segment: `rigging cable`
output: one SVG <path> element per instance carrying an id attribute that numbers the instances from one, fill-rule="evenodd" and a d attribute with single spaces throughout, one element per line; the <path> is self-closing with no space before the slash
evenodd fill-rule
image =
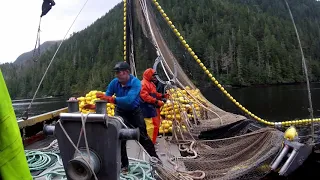
<path id="1" fill-rule="evenodd" d="M 166 76 L 169 82 L 171 79 L 169 76 L 167 70 L 172 76 L 176 76 L 175 75 L 170 68 L 170 67 L 166 61 L 163 55 L 163 54 L 159 48 L 159 46 L 156 39 L 153 28 L 152 27 L 149 16 L 150 11 L 148 9 L 146 0 L 140 0 L 141 7 L 143 11 L 148 27 L 149 27 L 152 38 L 152 41 L 157 51 L 157 55 L 162 57 L 164 60 L 165 61 L 161 60 L 160 62 Z M 179 84 L 179 85 L 183 87 L 182 83 L 180 82 L 178 78 L 175 78 L 174 81 Z M 175 59 L 174 61 L 174 64 L 178 64 L 178 61 L 177 63 Z M 178 67 L 173 67 L 176 68 Z"/>
<path id="2" fill-rule="evenodd" d="M 33 52 L 33 58 L 32 58 L 34 62 L 37 62 L 39 58 L 41 53 L 40 48 L 40 37 L 41 27 L 40 29 L 41 25 L 41 22 L 42 18 L 40 17 L 38 28 L 36 41 L 35 46 Z M 37 55 L 35 54 L 37 49 L 38 49 L 38 53 Z"/>
<path id="3" fill-rule="evenodd" d="M 189 53 L 202 69 L 204 72 L 210 79 L 230 101 L 231 101 L 246 114 L 247 114 L 251 117 L 259 122 L 263 123 L 267 125 L 276 127 L 277 128 L 293 125 L 300 125 L 309 124 L 313 121 L 314 122 L 320 122 L 320 118 L 313 118 L 313 120 L 309 119 L 304 119 L 274 122 L 269 121 L 261 118 L 257 116 L 251 112 L 237 101 L 232 95 L 227 92 L 227 91 L 218 81 L 202 62 L 195 53 L 190 46 L 182 36 L 179 32 L 178 30 L 173 24 L 169 17 L 167 16 L 157 0 L 152 0 L 153 3 L 161 14 L 163 18 L 167 21 L 167 23 L 174 32 L 179 39 L 181 43 L 185 46 Z"/>
<path id="4" fill-rule="evenodd" d="M 152 29 L 148 13 L 149 13 L 149 10 L 147 8 L 146 0 L 139 0 L 141 8 L 143 11 L 145 18 L 146 21 L 149 28 L 150 34 L 151 32 L 152 42 L 156 50 L 158 57 L 159 55 L 163 58 L 165 57 L 163 56 L 161 50 L 160 52 L 159 46 L 156 40 L 153 29 Z M 168 80 L 170 80 L 170 78 L 165 69 L 164 64 L 163 66 L 163 61 L 160 61 L 163 69 L 164 69 L 165 74 Z M 169 68 L 168 69 L 170 70 L 171 74 L 173 74 Z"/>
<path id="5" fill-rule="evenodd" d="M 302 59 L 302 63 L 305 75 L 307 86 L 308 95 L 309 107 L 308 109 L 310 114 L 311 122 L 311 130 L 312 140 L 312 144 L 314 144 L 314 119 L 313 112 L 312 99 L 311 95 L 309 79 L 308 74 L 308 70 L 306 65 L 306 61 L 304 55 L 304 54 L 301 43 L 298 31 L 297 30 L 295 22 L 289 5 L 287 1 L 288 0 L 284 0 L 288 9 L 290 15 L 295 31 L 298 41 L 300 50 L 301 52 Z"/>
<path id="6" fill-rule="evenodd" d="M 129 63 L 130 61 L 131 70 L 135 77 L 136 76 L 137 76 L 136 68 L 135 64 L 134 53 L 133 31 L 132 14 L 132 9 L 133 11 L 132 2 L 134 1 L 130 0 L 127 2 L 129 3 L 128 7 L 129 9 L 128 13 L 129 29 L 130 35 L 129 33 L 130 37 L 130 45 L 129 49 L 130 47 L 129 54 Z"/>
<path id="7" fill-rule="evenodd" d="M 144 14 L 150 32 L 152 37 L 152 42 L 157 51 L 157 54 L 161 56 L 164 59 L 164 58 L 157 42 L 151 24 L 149 17 L 149 11 L 147 7 L 146 0 L 139 0 L 140 4 Z M 213 113 L 219 118 L 221 126 L 223 123 L 223 122 L 221 118 L 217 113 L 210 109 L 206 107 L 196 99 L 193 95 L 188 92 L 188 93 L 197 103 L 199 105 L 205 109 Z M 165 65 L 170 73 L 170 74 L 174 76 L 174 74 L 169 67 L 168 63 L 165 60 L 163 62 L 162 60 L 160 61 L 165 74 L 166 74 L 167 79 L 170 80 L 170 78 L 166 69 L 164 66 L 165 63 Z M 175 79 L 175 80 L 177 84 L 183 88 L 185 91 L 186 89 L 182 83 L 180 82 L 178 78 Z M 176 61 L 175 63 L 177 63 Z"/>
<path id="8" fill-rule="evenodd" d="M 33 102 L 40 87 L 43 81 L 45 76 L 46 76 L 47 72 L 56 56 L 56 55 L 60 48 L 62 44 L 65 40 L 70 30 L 78 17 L 82 11 L 89 0 L 86 0 L 86 1 L 83 5 L 79 12 L 70 26 L 63 39 L 60 43 L 51 60 L 41 80 L 38 86 L 30 103 L 26 110 L 23 114 L 22 117 L 23 120 L 27 120 L 28 118 L 28 112 L 30 109 Z"/>

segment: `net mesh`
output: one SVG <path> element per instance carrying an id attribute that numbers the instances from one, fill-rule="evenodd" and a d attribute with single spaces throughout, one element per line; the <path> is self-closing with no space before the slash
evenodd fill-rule
<path id="1" fill-rule="evenodd" d="M 175 143 L 179 146 L 180 153 L 186 157 L 178 157 L 168 160 L 176 167 L 176 171 L 192 179 L 258 179 L 270 172 L 269 165 L 279 150 L 283 139 L 283 134 L 279 131 L 269 128 L 263 128 L 253 132 L 244 134 L 244 131 L 231 137 L 215 140 L 202 140 L 198 139 L 200 133 L 214 129 L 246 119 L 245 117 L 224 111 L 210 102 L 199 92 L 197 97 L 188 91 L 188 88 L 193 89 L 197 88 L 184 71 L 182 67 L 184 61 L 192 61 L 192 58 L 182 45 L 173 43 L 179 41 L 176 37 L 151 1 L 141 0 L 134 0 L 135 6 L 138 21 L 145 36 L 155 45 L 163 59 L 162 67 L 167 74 L 168 79 L 173 77 L 174 68 L 177 68 L 177 73 L 176 84 L 178 87 L 173 91 L 181 91 L 186 90 L 187 95 L 182 98 L 192 99 L 193 102 L 202 108 L 190 118 L 185 110 L 186 105 L 172 103 L 172 107 L 178 106 L 179 112 L 174 112 L 174 108 L 170 109 L 174 114 L 172 140 L 168 143 Z M 163 169 L 159 169 L 164 179 L 175 179 L 171 175 L 167 175 Z M 187 132 L 181 128 L 181 124 L 187 124 Z M 205 172 L 205 177 L 201 177 L 201 172 Z M 172 89 L 172 86 L 168 86 L 167 89 Z M 177 115 L 182 118 L 178 121 Z M 189 111 L 194 111 L 193 106 Z M 175 54 L 170 49 L 174 49 Z M 178 166 L 184 170 L 179 170 Z M 169 91 L 169 93 L 178 93 Z"/>
<path id="2" fill-rule="evenodd" d="M 281 146 L 282 138 L 281 133 L 272 129 L 266 128 L 240 136 L 235 136 L 235 137 L 216 140 L 202 141 L 197 141 L 194 148 L 197 153 L 197 157 L 194 159 L 181 159 L 178 161 L 182 162 L 187 170 L 192 171 L 200 170 L 204 171 L 206 175 L 204 179 L 258 179 L 270 172 L 269 165 L 275 156 Z"/>
<path id="3" fill-rule="evenodd" d="M 191 57 L 181 44 L 176 44 L 175 48 L 179 56 L 180 64 L 176 57 L 169 48 L 163 36 L 164 33 L 168 38 L 173 39 L 179 43 L 178 40 L 170 29 L 168 31 L 168 26 L 156 8 L 151 5 L 152 1 L 146 1 L 145 6 L 142 0 L 135 0 L 137 18 L 143 30 L 144 35 L 150 39 L 154 44 L 156 44 L 160 53 L 163 58 L 163 66 L 169 77 L 173 77 L 174 67 L 177 68 L 177 76 L 176 80 L 177 82 L 177 86 L 185 90 L 187 86 L 192 89 L 196 89 L 196 87 L 186 74 L 181 66 L 181 62 L 186 61 L 192 61 Z M 229 124 L 241 120 L 246 119 L 245 117 L 231 113 L 225 111 L 216 106 L 209 101 L 199 92 L 198 95 L 205 101 L 201 102 L 198 101 L 198 104 L 207 108 L 206 113 L 206 117 L 199 126 L 195 127 L 198 130 L 205 130 L 219 126 L 223 124 Z M 146 20 L 142 8 L 146 8 L 144 13 L 148 16 Z M 189 97 L 195 100 L 197 98 Z M 165 29 L 167 30 L 160 30 Z"/>

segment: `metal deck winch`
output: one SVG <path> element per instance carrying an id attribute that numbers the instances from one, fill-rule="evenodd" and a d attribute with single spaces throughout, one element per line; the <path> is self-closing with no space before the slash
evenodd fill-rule
<path id="1" fill-rule="evenodd" d="M 96 101 L 96 113 L 88 114 L 86 115 L 79 113 L 78 102 L 77 100 L 68 100 L 68 107 L 69 113 L 60 113 L 60 119 L 55 126 L 49 125 L 44 126 L 44 132 L 47 134 L 55 135 L 58 141 L 59 146 L 64 168 L 68 179 L 77 180 L 88 180 L 95 179 L 95 175 L 99 179 L 119 179 L 121 167 L 121 140 L 138 140 L 140 135 L 138 129 L 126 129 L 123 125 L 122 118 L 118 117 L 110 117 L 106 115 L 106 101 Z M 74 145 L 69 141 L 71 140 Z M 77 146 L 77 149 L 73 146 Z"/>

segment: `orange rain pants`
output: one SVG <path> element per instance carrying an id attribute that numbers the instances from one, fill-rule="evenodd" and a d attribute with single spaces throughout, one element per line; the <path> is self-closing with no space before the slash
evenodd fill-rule
<path id="1" fill-rule="evenodd" d="M 152 118 L 144 118 L 146 125 L 146 127 L 148 135 L 154 144 L 156 143 L 156 141 L 158 134 L 160 126 L 160 110 L 159 108 L 155 109 L 157 110 L 157 116 Z"/>

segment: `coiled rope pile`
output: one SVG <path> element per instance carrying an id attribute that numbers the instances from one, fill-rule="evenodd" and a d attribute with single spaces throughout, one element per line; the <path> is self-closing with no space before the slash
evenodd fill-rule
<path id="1" fill-rule="evenodd" d="M 145 162 L 130 162 L 129 165 L 129 170 L 128 174 L 121 174 L 120 176 L 120 180 L 155 180 L 151 172 L 152 170 L 152 168 L 149 163 Z"/>
<path id="2" fill-rule="evenodd" d="M 60 180 L 66 180 L 67 178 L 63 166 L 62 161 L 58 153 L 53 152 L 58 148 L 56 139 L 49 145 L 50 146 L 37 150 L 25 150 L 25 153 L 30 171 L 36 171 L 51 169 L 39 175 L 33 176 L 33 178 L 37 178 L 44 177 L 48 180 L 57 179 L 55 178 L 60 178 Z M 121 180 L 156 180 L 151 173 L 152 169 L 151 165 L 147 162 L 140 161 L 135 163 L 134 159 L 130 159 L 129 168 L 128 174 L 121 174 L 120 177 Z"/>
<path id="3" fill-rule="evenodd" d="M 35 178 L 39 178 L 45 176 L 46 180 L 50 180 L 58 176 L 62 177 L 59 179 L 63 180 L 67 180 L 66 176 L 62 163 L 61 159 L 57 153 L 47 152 L 29 150 L 25 150 L 25 152 L 28 164 L 30 171 L 34 171 L 45 170 L 47 169 L 55 166 L 58 161 L 59 165 L 47 172 L 40 175 L 34 176 L 32 177 Z M 55 157 L 58 159 L 53 158 L 51 157 Z"/>

